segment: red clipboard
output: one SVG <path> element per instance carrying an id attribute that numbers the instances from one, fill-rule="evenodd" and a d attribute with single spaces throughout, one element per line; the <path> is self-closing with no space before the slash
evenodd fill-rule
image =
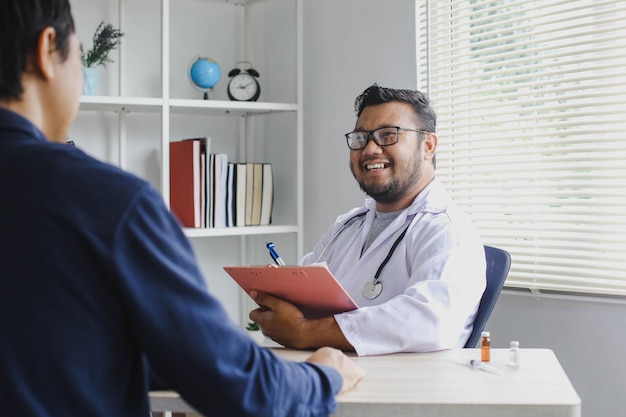
<path id="1" fill-rule="evenodd" d="M 223 269 L 237 282 L 240 287 L 248 293 L 252 290 L 262 291 L 290 302 L 299 308 L 307 318 L 317 318 L 331 316 L 335 314 L 353 310 L 359 307 L 332 274 L 325 265 L 295 266 L 282 266 L 268 265 L 266 266 L 227 266 Z"/>

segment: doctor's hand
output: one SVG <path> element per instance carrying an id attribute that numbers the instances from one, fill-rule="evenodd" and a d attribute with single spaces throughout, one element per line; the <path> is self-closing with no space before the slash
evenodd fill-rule
<path id="1" fill-rule="evenodd" d="M 299 309 L 291 303 L 275 297 L 266 293 L 251 290 L 250 295 L 257 303 L 260 307 L 250 312 L 249 318 L 258 324 L 264 335 L 281 344 L 287 347 L 299 349 L 313 348 L 315 346 L 309 346 L 304 328 L 306 324 L 307 320 Z"/>
<path id="2" fill-rule="evenodd" d="M 353 347 L 346 339 L 333 316 L 316 319 L 307 319 L 295 305 L 266 293 L 251 290 L 250 295 L 261 307 L 250 312 L 249 318 L 257 323 L 264 335 L 286 347 L 298 349 L 314 349 L 324 346 L 328 346 L 347 351 L 354 351 Z"/>

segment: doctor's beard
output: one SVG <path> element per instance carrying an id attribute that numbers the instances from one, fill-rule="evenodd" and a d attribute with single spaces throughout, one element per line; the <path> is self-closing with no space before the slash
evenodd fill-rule
<path id="1" fill-rule="evenodd" d="M 355 172 L 352 162 L 350 160 L 349 164 L 352 174 L 359 184 L 361 189 L 378 203 L 386 204 L 395 203 L 403 197 L 418 183 L 422 176 L 422 164 L 420 154 L 408 161 L 404 161 L 406 165 L 399 176 L 396 170 L 390 181 L 382 184 L 367 184 L 359 178 Z M 390 168 L 395 166 L 395 160 L 390 160 Z M 360 161 L 361 166 L 364 161 Z"/>

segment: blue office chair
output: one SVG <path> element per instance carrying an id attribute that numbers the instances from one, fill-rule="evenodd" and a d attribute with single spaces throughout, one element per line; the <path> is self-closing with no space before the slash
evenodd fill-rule
<path id="1" fill-rule="evenodd" d="M 485 246 L 486 268 L 486 288 L 482 296 L 474 322 L 472 332 L 464 347 L 467 348 L 472 348 L 476 347 L 482 332 L 495 306 L 511 266 L 511 255 L 506 251 L 495 247 Z"/>

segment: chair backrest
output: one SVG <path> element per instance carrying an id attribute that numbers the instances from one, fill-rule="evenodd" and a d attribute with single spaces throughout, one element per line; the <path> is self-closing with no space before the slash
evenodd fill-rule
<path id="1" fill-rule="evenodd" d="M 473 329 L 471 334 L 465 345 L 465 348 L 474 348 L 478 342 L 481 334 L 495 306 L 502 288 L 511 266 L 511 258 L 509 253 L 505 250 L 489 246 L 485 246 L 486 268 L 486 288 L 482 296 L 473 325 Z"/>

